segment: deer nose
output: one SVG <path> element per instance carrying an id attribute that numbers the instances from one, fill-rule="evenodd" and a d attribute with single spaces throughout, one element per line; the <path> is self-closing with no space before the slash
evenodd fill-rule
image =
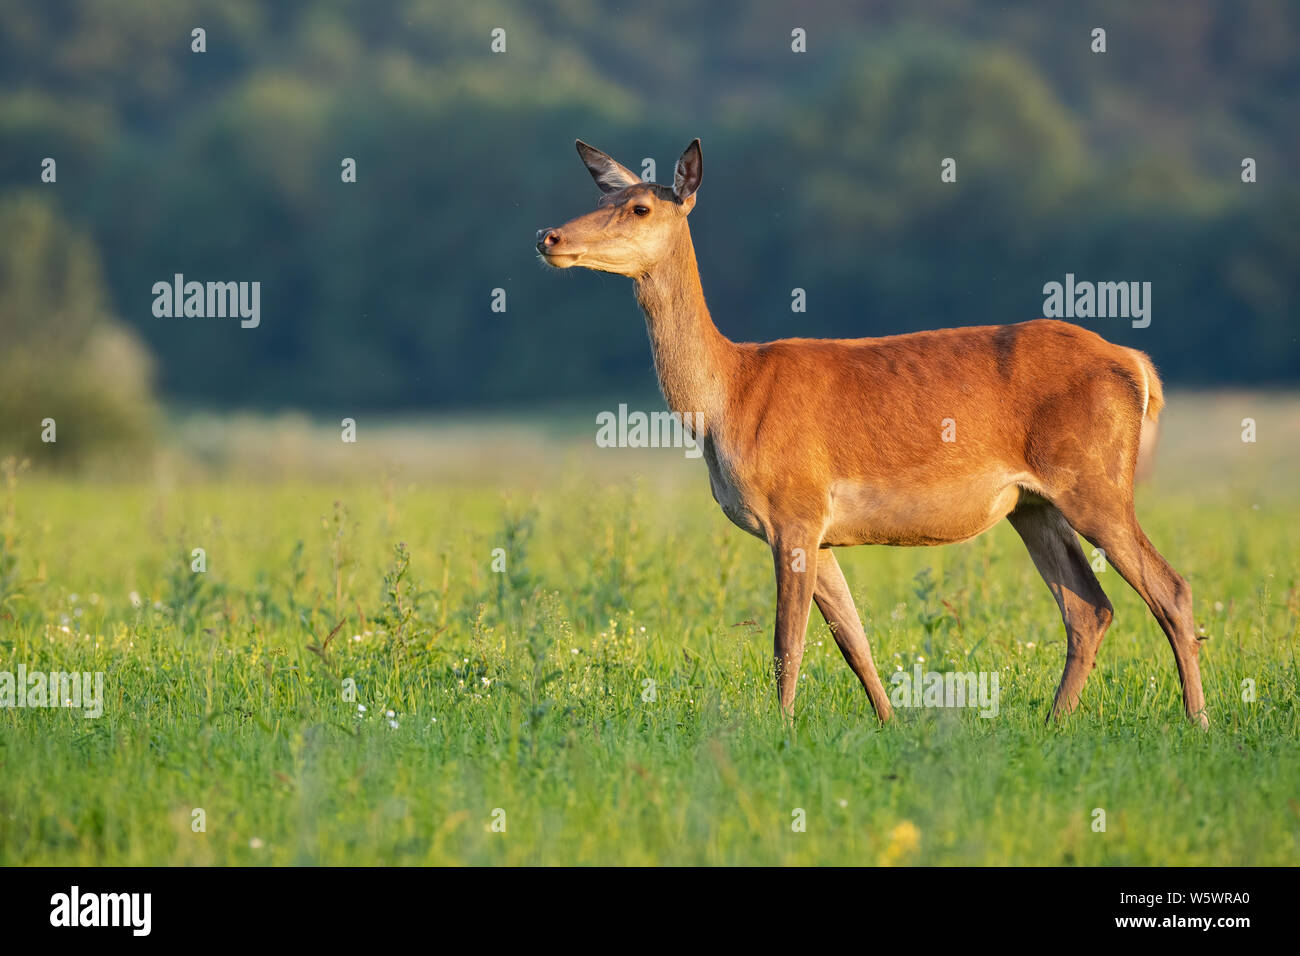
<path id="1" fill-rule="evenodd" d="M 548 229 L 537 230 L 537 247 L 539 251 L 545 252 L 553 248 L 561 242 L 561 236 L 557 229 L 552 228 Z"/>

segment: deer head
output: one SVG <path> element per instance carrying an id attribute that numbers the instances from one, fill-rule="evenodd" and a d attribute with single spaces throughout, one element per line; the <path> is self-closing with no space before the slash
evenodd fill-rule
<path id="1" fill-rule="evenodd" d="M 543 262 L 560 269 L 575 266 L 637 278 L 649 273 L 687 233 L 686 217 L 693 208 L 703 169 L 699 139 L 689 145 L 676 164 L 673 188 L 641 181 L 640 177 L 605 153 L 578 140 L 575 147 L 602 193 L 596 210 L 556 227 L 537 231 L 537 248 Z"/>

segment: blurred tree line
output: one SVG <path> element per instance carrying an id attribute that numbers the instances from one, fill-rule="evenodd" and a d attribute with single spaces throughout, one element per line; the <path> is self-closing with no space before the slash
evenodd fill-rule
<path id="1" fill-rule="evenodd" d="M 1300 7 L 1283 0 L 1054 5 L 960 1 L 784 4 L 485 0 L 471 4 L 329 0 L 307 3 L 0 0 L 0 374 L 6 411 L 43 376 L 106 394 L 105 415 L 143 408 L 144 339 L 163 395 L 178 404 L 304 408 L 326 413 L 493 404 L 650 392 L 654 379 L 643 326 L 626 279 L 547 271 L 534 260 L 534 232 L 592 208 L 596 193 L 571 144 L 579 136 L 636 169 L 650 156 L 662 182 L 690 138 L 703 138 L 705 174 L 693 225 L 707 295 L 720 328 L 737 340 L 797 335 L 880 335 L 931 327 L 1020 321 L 1042 315 L 1044 282 L 1078 279 L 1153 282 L 1152 325 L 1139 331 L 1120 318 L 1082 321 L 1109 338 L 1148 350 L 1171 383 L 1295 383 L 1300 365 L 1294 312 L 1300 263 L 1300 190 L 1285 170 L 1300 143 Z M 155 318 L 152 285 L 178 273 L 197 281 L 261 281 L 261 326 L 244 331 L 236 320 Z M 70 309 L 83 314 L 75 334 L 43 328 Z M 942 158 L 957 158 L 957 184 L 940 182 Z M 57 183 L 40 183 L 42 158 L 57 159 Z M 806 29 L 808 53 L 791 53 L 791 28 Z M 1241 183 L 1244 156 L 1257 160 L 1259 183 Z M 1090 52 L 1093 27 L 1107 29 L 1107 53 Z M 807 290 L 807 313 L 791 314 L 792 288 Z M 343 158 L 356 158 L 357 183 L 340 181 Z M 190 52 L 193 28 L 205 29 L 207 53 Z M 489 52 L 495 27 L 506 29 L 506 52 Z M 506 312 L 491 311 L 495 288 L 507 293 Z M 36 354 L 57 360 L 38 373 Z"/>

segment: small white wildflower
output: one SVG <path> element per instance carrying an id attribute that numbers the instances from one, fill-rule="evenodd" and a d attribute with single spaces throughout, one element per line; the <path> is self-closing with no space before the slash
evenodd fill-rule
<path id="1" fill-rule="evenodd" d="M 395 712 L 392 710 L 387 710 L 385 716 L 391 719 L 391 718 L 395 717 Z"/>
<path id="2" fill-rule="evenodd" d="M 389 720 L 388 723 L 391 729 L 398 729 L 399 725 L 396 720 Z"/>
<path id="3" fill-rule="evenodd" d="M 263 841 L 260 838 L 254 837 L 249 840 L 249 847 L 253 849 L 261 849 L 264 845 Z"/>
<path id="4" fill-rule="evenodd" d="M 129 595 L 129 600 L 133 607 L 139 608 L 144 604 L 138 592 L 132 590 Z"/>
<path id="5" fill-rule="evenodd" d="M 368 710 L 364 704 L 358 704 L 358 712 L 364 713 Z"/>

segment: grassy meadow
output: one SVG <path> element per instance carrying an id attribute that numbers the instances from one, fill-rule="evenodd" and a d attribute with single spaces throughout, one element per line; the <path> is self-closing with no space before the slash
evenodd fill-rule
<path id="1" fill-rule="evenodd" d="M 968 543 L 937 549 L 864 548 L 838 551 L 885 680 L 895 668 L 999 672 L 1001 699 L 994 719 L 967 709 L 911 708 L 883 728 L 814 609 L 794 725 L 779 720 L 771 675 L 773 580 L 767 547 L 729 525 L 710 497 L 704 463 L 674 450 L 598 450 L 584 420 L 361 425 L 357 445 L 297 420 L 184 420 L 146 477 L 72 477 L 9 465 L 0 493 L 0 670 L 104 672 L 104 715 L 93 720 L 70 708 L 0 708 L 0 865 L 411 864 L 1294 864 L 1300 845 L 1297 666 L 1300 398 L 1245 394 L 1171 396 L 1154 476 L 1139 488 L 1138 513 L 1151 540 L 1193 585 L 1211 727 L 1205 734 L 1185 723 L 1172 653 L 1150 614 L 1113 570 L 1101 576 L 1117 612 L 1077 714 L 1058 726 L 1044 723 L 1064 661 L 1064 634 L 1055 604 L 1008 524 Z M 1241 442 L 1244 417 L 1257 420 L 1258 441 Z M 204 549 L 206 572 L 191 571 L 194 548 Z"/>

